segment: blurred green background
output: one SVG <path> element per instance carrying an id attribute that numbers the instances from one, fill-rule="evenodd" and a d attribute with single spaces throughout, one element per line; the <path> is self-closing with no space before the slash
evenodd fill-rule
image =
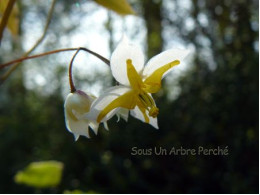
<path id="1" fill-rule="evenodd" d="M 209 1 L 203 0 L 146 0 L 140 1 L 128 0 L 140 19 L 129 27 L 127 21 L 90 1 L 79 1 L 59 0 L 56 4 L 53 18 L 45 41 L 35 53 L 71 46 L 64 44 L 64 37 L 68 39 L 78 32 L 79 27 L 88 29 L 92 26 L 84 26 L 83 17 L 90 21 L 95 25 L 102 25 L 102 30 L 95 33 L 103 33 L 109 47 L 108 52 L 112 52 L 121 35 L 116 24 L 117 20 L 122 20 L 123 25 L 130 38 L 143 41 L 146 53 L 149 58 L 168 48 L 180 45 L 193 51 L 186 69 L 174 81 L 166 80 L 164 87 L 155 97 L 160 111 L 158 118 L 160 130 L 158 130 L 131 117 L 127 123 L 113 118 L 109 123 L 110 132 L 101 127 L 97 136 L 91 132 L 92 139 L 81 138 L 75 143 L 72 135 L 66 130 L 63 109 L 64 99 L 68 91 L 67 69 L 72 53 L 54 55 L 24 62 L 0 87 L 0 193 L 62 193 L 66 190 L 80 190 L 84 192 L 109 193 L 259 193 L 259 161 L 258 100 L 259 96 L 258 75 L 259 71 L 258 56 L 258 21 L 258 0 L 213 0 Z M 41 33 L 51 1 L 20 1 L 20 39 L 12 39 L 10 33 L 5 32 L 0 50 L 0 64 L 18 58 L 26 51 L 26 44 Z M 63 163 L 64 167 L 61 182 L 57 187 L 38 189 L 15 183 L 14 175 L 32 162 L 54 160 Z M 156 147 L 171 148 L 196 148 L 200 146 L 207 148 L 228 147 L 228 156 L 200 155 L 167 155 L 163 156 L 149 155 L 131 155 L 132 148 L 147 149 Z M 109 72 L 94 71 L 94 77 L 81 75 L 75 69 L 75 77 L 78 87 L 99 85 L 100 90 L 114 83 Z M 48 83 L 40 85 L 29 79 L 41 72 Z M 95 14 L 99 9 L 106 13 L 102 24 L 97 24 L 99 19 Z M 36 30 L 36 35 L 32 34 L 28 29 Z M 77 45 L 91 49 L 87 43 L 84 45 Z M 93 39 L 90 34 L 86 39 Z M 86 62 L 90 66 L 96 66 L 91 64 Z"/>

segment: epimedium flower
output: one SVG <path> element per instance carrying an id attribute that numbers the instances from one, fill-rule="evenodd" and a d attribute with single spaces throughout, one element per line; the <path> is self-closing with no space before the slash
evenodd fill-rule
<path id="1" fill-rule="evenodd" d="M 71 61 L 69 67 L 69 79 L 70 89 L 71 93 L 67 95 L 64 105 L 65 119 L 67 130 L 74 134 L 75 141 L 77 141 L 80 135 L 89 138 L 89 126 L 93 130 L 96 135 L 98 131 L 99 123 L 95 120 L 91 120 L 90 118 L 83 116 L 90 112 L 90 108 L 92 103 L 96 98 L 95 96 L 76 89 L 73 80 L 72 72 L 73 62 L 76 56 L 81 49 L 97 57 L 108 65 L 110 64 L 109 60 L 98 54 L 88 49 L 84 48 L 78 48 Z M 125 108 L 120 108 L 117 113 L 118 119 L 119 121 L 120 117 L 127 121 L 128 119 L 128 113 Z M 112 117 L 108 115 L 104 118 L 103 122 L 105 129 L 109 130 L 106 121 Z"/>
<path id="2" fill-rule="evenodd" d="M 97 134 L 99 125 L 95 120 L 92 120 L 88 118 L 82 117 L 91 110 L 90 109 L 92 103 L 96 98 L 96 97 L 92 95 L 76 89 L 75 85 L 74 85 L 72 73 L 73 62 L 80 50 L 83 50 L 97 57 L 104 62 L 109 65 L 109 60 L 108 60 L 102 56 L 88 49 L 84 48 L 78 48 L 71 61 L 69 67 L 69 78 L 70 90 L 71 92 L 66 98 L 64 105 L 65 119 L 67 130 L 74 134 L 75 140 L 76 141 L 77 141 L 80 135 L 89 138 L 89 125 L 96 135 Z M 104 121 L 104 126 L 108 131 L 108 127 L 106 122 Z M 126 119 L 127 115 L 118 115 L 121 116 Z"/>
<path id="3" fill-rule="evenodd" d="M 66 98 L 64 105 L 65 117 L 66 126 L 69 132 L 71 132 L 74 136 L 76 142 L 80 136 L 84 136 L 88 138 L 90 138 L 89 133 L 89 126 L 93 131 L 97 136 L 99 125 L 100 124 L 95 121 L 97 120 L 92 120 L 88 118 L 85 118 L 84 115 L 88 113 L 90 109 L 92 102 L 97 98 L 93 95 L 88 93 L 86 93 L 80 90 L 76 90 L 75 92 L 71 93 L 70 92 Z M 122 117 L 126 122 L 128 119 L 128 113 L 125 109 L 121 108 L 123 109 L 119 109 L 117 113 L 116 113 L 118 117 L 118 122 Z M 106 121 L 110 118 L 107 118 L 103 123 L 106 130 L 109 130 L 108 126 Z"/>
<path id="4" fill-rule="evenodd" d="M 84 136 L 89 138 L 89 125 L 96 135 L 98 130 L 99 124 L 94 120 L 90 120 L 86 118 L 83 118 L 83 115 L 89 112 L 92 103 L 96 98 L 96 97 L 90 94 L 88 94 L 80 90 L 76 90 L 75 92 L 71 93 L 70 92 L 66 98 L 64 106 L 66 127 L 69 131 L 74 134 L 75 140 L 77 140 L 80 136 Z M 106 128 L 108 128 L 107 127 L 106 123 L 104 123 Z"/>
<path id="5" fill-rule="evenodd" d="M 169 73 L 172 68 L 180 63 L 188 54 L 188 50 L 174 49 L 167 50 L 151 58 L 144 67 L 144 56 L 140 47 L 129 42 L 129 40 L 124 36 L 113 53 L 112 54 L 110 63 L 112 74 L 119 83 L 119 85 L 108 89 L 98 98 L 92 104 L 90 113 L 84 116 L 97 121 L 98 123 L 104 121 L 105 118 L 113 116 L 118 110 L 122 108 L 130 110 L 131 115 L 143 121 L 152 125 L 153 127 L 158 128 L 157 117 L 159 110 L 151 94 L 159 91 L 161 87 L 161 80 Z"/>

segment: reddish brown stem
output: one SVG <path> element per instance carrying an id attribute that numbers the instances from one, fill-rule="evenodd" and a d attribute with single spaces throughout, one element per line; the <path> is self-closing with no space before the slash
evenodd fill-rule
<path id="1" fill-rule="evenodd" d="M 73 80 L 72 72 L 72 68 L 73 62 L 76 56 L 80 50 L 80 48 L 78 48 L 75 54 L 74 54 L 69 66 L 69 80 L 71 91 L 71 93 L 74 93 L 76 90 Z"/>
<path id="2" fill-rule="evenodd" d="M 38 54 L 30 56 L 20 58 L 0 65 L 0 69 L 4 68 L 11 65 L 15 63 L 21 62 L 25 60 L 36 58 L 48 55 L 57 53 L 62 52 L 69 51 L 82 50 L 87 52 L 97 57 L 101 60 L 108 65 L 110 65 L 110 61 L 102 56 L 86 48 L 81 47 L 79 48 L 68 48 L 55 50 L 47 52 L 40 54 Z"/>

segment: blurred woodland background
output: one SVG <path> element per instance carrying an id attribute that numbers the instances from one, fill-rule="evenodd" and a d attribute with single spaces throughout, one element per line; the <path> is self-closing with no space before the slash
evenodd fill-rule
<path id="1" fill-rule="evenodd" d="M 74 52 L 62 53 L 26 61 L 1 84 L 0 91 L 0 193 L 62 193 L 66 190 L 80 190 L 84 192 L 109 193 L 258 193 L 259 188 L 258 169 L 259 164 L 258 95 L 259 52 L 258 25 L 258 0 L 192 0 L 188 1 L 178 0 L 128 0 L 130 4 L 142 22 L 133 23 L 131 27 L 130 39 L 142 39 L 146 53 L 149 58 L 159 53 L 166 48 L 175 47 L 174 39 L 178 39 L 177 44 L 192 48 L 194 52 L 186 71 L 174 81 L 167 80 L 162 91 L 154 96 L 161 112 L 158 116 L 159 130 L 130 117 L 128 122 L 114 118 L 109 123 L 110 132 L 101 127 L 97 136 L 91 132 L 92 139 L 81 138 L 75 143 L 73 137 L 66 129 L 63 108 L 65 95 L 69 93 L 67 74 L 68 64 Z M 84 26 L 80 18 L 89 17 L 102 7 L 89 0 L 57 0 L 45 40 L 33 53 L 38 53 L 71 46 L 66 41 L 82 27 L 87 30 L 93 26 Z M 19 38 L 13 38 L 7 29 L 3 35 L 0 51 L 0 64 L 20 57 L 26 52 L 32 39 L 41 34 L 52 1 L 37 1 L 27 0 L 18 2 L 19 12 Z M 14 179 L 16 173 L 33 161 L 55 160 L 63 163 L 64 167 L 61 182 L 57 187 L 38 189 L 16 183 Z M 175 156 L 135 156 L 131 155 L 132 147 L 145 149 L 154 147 L 197 148 L 201 146 L 207 148 L 228 147 L 229 156 L 183 156 L 179 155 Z M 100 91 L 114 82 L 109 71 L 100 72 L 96 70 L 87 76 L 77 67 L 74 72 L 78 88 L 86 86 L 100 86 Z M 108 51 L 111 54 L 121 36 L 115 23 L 119 16 L 107 10 L 106 21 L 102 24 L 98 24 L 99 17 L 91 18 L 92 25 L 102 25 L 100 33 L 107 37 Z M 27 33 L 29 29 L 35 31 L 36 35 Z M 99 66 L 108 68 L 101 61 Z M 82 47 L 92 48 L 86 43 Z M 96 65 L 85 61 L 88 66 Z M 143 37 L 139 31 L 145 32 Z M 5 68 L 0 73 L 4 75 Z M 89 35 L 88 39 L 94 39 Z M 102 51 L 96 51 L 102 55 Z"/>

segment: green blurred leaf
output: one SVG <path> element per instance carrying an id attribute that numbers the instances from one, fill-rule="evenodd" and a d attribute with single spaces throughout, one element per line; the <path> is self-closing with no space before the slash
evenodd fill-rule
<path id="1" fill-rule="evenodd" d="M 86 194 L 86 193 L 80 190 L 76 189 L 77 190 L 66 190 L 62 193 L 67 194 Z"/>
<path id="2" fill-rule="evenodd" d="M 41 188 L 45 188 L 57 186 L 60 182 L 62 174 L 63 167 L 63 163 L 56 161 L 44 161 L 40 162 L 33 162 L 28 165 L 23 171 L 19 171 L 15 176 L 15 182 L 19 184 L 24 184 L 32 187 Z"/>
<path id="3" fill-rule="evenodd" d="M 8 19 L 7 26 L 7 27 L 13 36 L 16 36 L 18 34 L 19 28 L 19 16 L 18 18 L 19 12 L 17 4 L 14 4 L 14 6 L 11 12 L 11 13 L 7 19 Z M 1 1 L 0 6 L 0 21 L 2 20 L 4 13 L 6 10 L 7 5 L 9 1 Z"/>
<path id="4" fill-rule="evenodd" d="M 112 10 L 119 14 L 124 15 L 135 14 L 135 13 L 132 8 L 126 0 L 95 0 L 95 2 L 103 6 L 108 9 Z"/>

